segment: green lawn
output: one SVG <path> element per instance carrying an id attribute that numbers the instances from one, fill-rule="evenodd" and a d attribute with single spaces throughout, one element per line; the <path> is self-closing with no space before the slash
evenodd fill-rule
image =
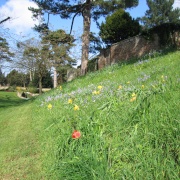
<path id="1" fill-rule="evenodd" d="M 18 98 L 14 92 L 0 92 L 0 179 L 6 180 L 29 179 L 43 179 L 42 176 L 41 162 L 39 158 L 39 154 L 40 152 L 39 148 L 39 144 L 37 140 L 35 132 L 32 127 L 32 103 L 22 99 Z"/>
<path id="2" fill-rule="evenodd" d="M 0 91 L 0 112 L 2 108 L 5 108 L 17 106 L 24 102 L 26 102 L 22 99 L 18 98 L 16 92 L 12 92 Z"/>

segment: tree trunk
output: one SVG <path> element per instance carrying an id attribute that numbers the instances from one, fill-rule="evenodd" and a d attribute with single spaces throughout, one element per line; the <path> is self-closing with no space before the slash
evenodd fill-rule
<path id="1" fill-rule="evenodd" d="M 43 76 L 39 75 L 39 94 L 42 94 L 42 77 Z"/>
<path id="2" fill-rule="evenodd" d="M 55 67 L 54 68 L 54 88 L 58 87 L 57 86 L 57 71 Z"/>
<path id="3" fill-rule="evenodd" d="M 82 49 L 81 66 L 81 75 L 85 75 L 87 71 L 88 58 L 89 50 L 89 36 L 90 32 L 91 16 L 91 0 L 87 0 L 86 2 L 86 6 L 83 12 L 83 27 L 82 44 Z"/>
<path id="4" fill-rule="evenodd" d="M 29 74 L 30 72 L 30 82 L 32 82 L 32 71 L 30 70 Z"/>

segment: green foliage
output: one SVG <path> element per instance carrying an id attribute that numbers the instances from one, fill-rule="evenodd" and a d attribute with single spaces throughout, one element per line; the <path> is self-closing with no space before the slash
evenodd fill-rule
<path id="1" fill-rule="evenodd" d="M 33 93 L 38 93 L 39 92 L 37 88 L 37 87 L 30 85 L 29 85 L 27 89 L 28 92 Z"/>
<path id="2" fill-rule="evenodd" d="M 18 72 L 17 70 L 13 69 L 8 75 L 7 73 L 6 80 L 7 78 L 7 83 L 11 85 L 12 86 L 20 86 L 24 87 L 22 86 L 27 85 L 28 82 L 28 78 L 26 74 Z"/>
<path id="3" fill-rule="evenodd" d="M 45 88 L 52 88 L 53 86 L 52 78 L 51 76 L 51 72 L 47 70 L 44 70 L 44 72 L 42 76 L 42 87 Z M 39 80 L 38 73 L 39 72 L 35 71 L 33 81 L 32 79 L 32 83 L 31 81 L 28 86 L 30 87 L 32 86 L 38 88 L 39 86 Z"/>
<path id="4" fill-rule="evenodd" d="M 140 30 L 140 26 L 138 22 L 139 21 L 134 20 L 129 14 L 122 9 L 119 9 L 114 13 L 106 18 L 106 19 L 105 23 L 102 23 L 100 27 L 100 35 L 102 39 L 106 44 L 110 44 L 115 43 L 128 38 L 136 35 L 139 34 Z"/>
<path id="5" fill-rule="evenodd" d="M 6 85 L 7 84 L 7 80 L 0 67 L 0 85 Z"/>
<path id="6" fill-rule="evenodd" d="M 98 24 L 98 20 L 101 16 L 105 16 L 111 13 L 120 8 L 125 8 L 135 6 L 138 4 L 138 0 L 132 0 L 131 2 L 128 0 L 123 1 L 115 0 L 111 1 L 97 0 L 96 1 L 90 0 L 80 1 L 82 0 L 74 0 L 70 1 L 64 0 L 53 0 L 49 1 L 45 0 L 33 0 L 38 6 L 38 8 L 36 8 L 30 7 L 29 10 L 31 10 L 34 18 L 42 17 L 42 23 L 35 29 L 42 31 L 43 34 L 48 28 L 49 18 L 50 14 L 59 16 L 66 19 L 72 17 L 72 14 L 73 15 L 70 32 L 71 35 L 74 20 L 77 15 L 82 15 L 83 19 L 83 24 L 82 47 L 81 68 L 81 75 L 85 75 L 87 71 L 87 64 L 89 51 L 90 39 L 90 31 L 91 19 L 95 20 Z M 44 24 L 44 17 L 43 19 L 44 14 L 48 16 L 48 22 Z"/>
<path id="7" fill-rule="evenodd" d="M 175 37 L 175 32 L 180 32 L 180 24 L 169 23 L 166 23 L 159 25 L 152 28 L 143 30 L 141 33 L 141 35 L 150 40 L 153 40 L 155 34 L 157 34 L 159 39 L 160 45 L 164 47 L 167 46 L 169 46 L 176 47 L 176 43 L 175 41 L 176 35 Z"/>
<path id="8" fill-rule="evenodd" d="M 43 151 L 41 159 L 46 173 L 46 179 L 65 179 L 69 180 L 82 179 L 143 179 L 147 177 L 150 179 L 178 179 L 179 173 L 179 121 L 179 100 L 180 96 L 179 91 L 180 86 L 179 81 L 179 57 L 180 53 L 179 51 L 165 55 L 162 53 L 143 60 L 141 58 L 137 63 L 129 64 L 114 65 L 79 78 L 47 93 L 39 97 L 34 103 L 33 116 L 33 127 L 36 128 Z M 79 130 L 82 136 L 78 139 L 72 139 L 71 135 L 74 130 Z"/>
<path id="9" fill-rule="evenodd" d="M 73 41 L 74 43 L 74 39 L 73 36 L 70 35 L 65 33 L 65 31 L 60 29 L 61 30 L 53 31 L 49 31 L 47 35 L 45 35 L 42 39 L 43 48 L 42 50 L 49 59 L 52 66 L 56 67 L 64 65 L 76 63 L 76 61 L 69 56 L 69 52 L 72 47 L 74 46 Z M 48 51 L 48 55 L 47 53 Z"/>
<path id="10" fill-rule="evenodd" d="M 36 18 L 40 16 L 38 15 L 43 15 L 48 12 L 49 14 L 58 15 L 60 15 L 62 19 L 63 18 L 68 19 L 66 18 L 71 18 L 72 14 L 79 14 L 83 15 L 83 11 L 85 13 L 87 4 L 90 3 L 91 5 L 91 15 L 92 19 L 96 21 L 102 16 L 103 16 L 107 15 L 120 8 L 126 8 L 133 7 L 138 5 L 138 0 L 128 0 L 122 1 L 118 0 L 108 1 L 101 0 L 91 1 L 71 0 L 73 1 L 61 0 L 54 0 L 50 1 L 42 0 L 33 0 L 38 6 L 40 8 L 35 8 L 31 7 L 29 8 L 33 13 L 33 17 Z M 48 24 L 46 23 L 42 23 L 42 25 L 35 27 L 40 31 L 44 29 L 48 29 Z"/>
<path id="11" fill-rule="evenodd" d="M 16 90 L 16 86 L 8 86 L 10 87 L 6 90 L 10 92 L 15 92 Z"/>
<path id="12" fill-rule="evenodd" d="M 146 28 L 150 28 L 161 25 L 165 23 L 180 23 L 179 16 L 180 18 L 180 9 L 173 9 L 173 6 L 174 0 L 165 0 L 167 1 L 161 0 L 147 0 L 147 4 L 149 8 L 146 12 L 144 17 L 140 18 L 142 22 L 145 26 Z"/>
<path id="13" fill-rule="evenodd" d="M 11 59 L 14 55 L 11 51 L 10 53 L 9 46 L 9 45 L 6 40 L 7 39 L 5 39 L 1 37 L 0 38 L 0 51 L 1 49 L 0 54 L 0 63 L 5 60 L 6 61 L 11 61 Z"/>

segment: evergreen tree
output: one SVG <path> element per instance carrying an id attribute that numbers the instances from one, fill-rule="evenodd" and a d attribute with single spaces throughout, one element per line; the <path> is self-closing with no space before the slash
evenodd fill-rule
<path id="1" fill-rule="evenodd" d="M 180 10 L 179 8 L 175 9 L 173 9 L 174 0 L 147 0 L 147 4 L 149 8 L 146 12 L 144 17 L 140 18 L 140 19 L 145 26 L 146 28 L 150 28 L 161 25 L 165 23 L 180 23 Z"/>
<path id="2" fill-rule="evenodd" d="M 49 58 L 49 62 L 50 64 L 54 69 L 54 87 L 57 87 L 57 68 L 62 67 L 66 67 L 67 64 L 72 65 L 76 63 L 76 61 L 69 56 L 69 52 L 73 45 L 74 40 L 73 36 L 66 34 L 64 30 L 59 30 L 55 31 L 50 31 L 42 38 L 42 42 L 44 51 L 43 55 Z"/>
<path id="3" fill-rule="evenodd" d="M 0 85 L 5 85 L 7 82 L 6 78 L 1 69 L 0 67 Z"/>
<path id="4" fill-rule="evenodd" d="M 6 40 L 7 39 L 5 39 L 1 37 L 0 38 L 0 63 L 1 63 L 5 60 L 6 61 L 10 61 L 14 54 L 12 52 L 11 53 L 9 49 L 9 45 Z"/>
<path id="5" fill-rule="evenodd" d="M 140 31 L 140 26 L 138 22 L 139 21 L 134 20 L 129 14 L 122 9 L 119 9 L 114 13 L 106 18 L 106 19 L 105 23 L 102 23 L 100 27 L 100 35 L 102 39 L 107 45 L 112 45 L 110 44 L 115 43 L 133 36 L 137 35 Z"/>
<path id="6" fill-rule="evenodd" d="M 111 13 L 115 10 L 121 8 L 131 7 L 136 5 L 138 4 L 138 0 L 108 0 L 110 1 L 102 0 L 53 0 L 33 0 L 39 7 L 38 9 L 34 8 L 29 8 L 33 13 L 35 18 L 42 16 L 47 13 L 49 17 L 50 14 L 56 15 L 60 15 L 61 18 L 70 18 L 73 13 L 74 15 L 72 18 L 72 25 L 73 25 L 74 18 L 78 15 L 82 15 L 83 19 L 83 25 L 82 46 L 81 67 L 81 74 L 84 75 L 87 71 L 87 67 L 89 50 L 89 46 L 90 38 L 89 40 L 90 30 L 91 18 L 92 18 L 97 22 L 98 19 L 102 16 L 103 16 L 107 15 Z M 48 24 L 44 23 L 43 22 L 41 27 L 46 28 L 47 28 Z M 42 28 L 37 27 L 38 31 Z M 71 28 L 72 31 L 72 26 Z"/>

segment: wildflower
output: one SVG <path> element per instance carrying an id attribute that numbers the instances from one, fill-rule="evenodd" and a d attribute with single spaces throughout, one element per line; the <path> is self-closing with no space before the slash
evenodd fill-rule
<path id="1" fill-rule="evenodd" d="M 96 95 L 100 94 L 100 91 L 93 91 L 92 94 Z"/>
<path id="2" fill-rule="evenodd" d="M 122 89 L 122 87 L 123 86 L 119 85 L 118 89 Z"/>
<path id="3" fill-rule="evenodd" d="M 141 87 L 143 90 L 145 86 L 143 85 Z"/>
<path id="4" fill-rule="evenodd" d="M 59 86 L 59 89 L 62 90 L 62 86 Z"/>
<path id="5" fill-rule="evenodd" d="M 49 110 L 52 109 L 52 104 L 48 104 L 48 108 Z"/>
<path id="6" fill-rule="evenodd" d="M 72 99 L 68 99 L 68 104 L 72 104 L 73 100 Z"/>
<path id="7" fill-rule="evenodd" d="M 135 96 L 131 98 L 130 101 L 131 102 L 135 101 L 136 100 L 136 96 Z"/>
<path id="8" fill-rule="evenodd" d="M 137 95 L 134 93 L 130 96 L 135 97 Z"/>
<path id="9" fill-rule="evenodd" d="M 77 110 L 79 110 L 79 106 L 75 105 L 74 108 L 75 112 Z"/>
<path id="10" fill-rule="evenodd" d="M 75 139 L 76 139 L 80 138 L 81 134 L 80 131 L 74 130 L 72 134 L 72 138 Z"/>
<path id="11" fill-rule="evenodd" d="M 161 76 L 162 82 L 165 82 L 165 78 L 166 80 L 167 78 L 168 77 L 163 75 Z"/>
<path id="12" fill-rule="evenodd" d="M 104 86 L 98 86 L 98 88 L 100 91 L 103 87 Z"/>

